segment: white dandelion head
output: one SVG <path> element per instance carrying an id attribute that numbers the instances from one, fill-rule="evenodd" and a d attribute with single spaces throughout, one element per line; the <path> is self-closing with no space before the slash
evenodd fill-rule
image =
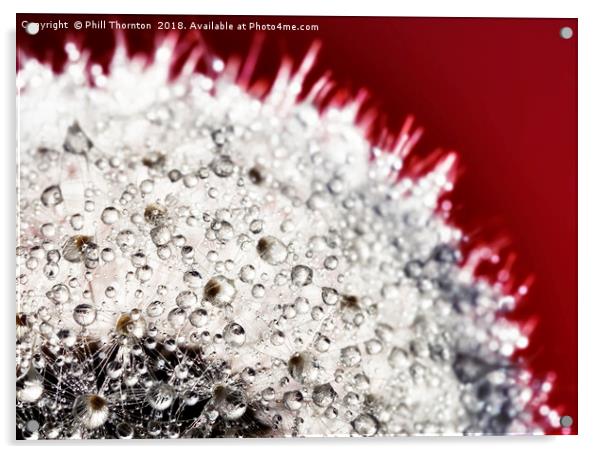
<path id="1" fill-rule="evenodd" d="M 27 58 L 18 73 L 19 150 L 17 334 L 17 425 L 24 438 L 123 438 L 241 436 L 343 436 L 538 433 L 544 428 L 536 413 L 542 398 L 529 373 L 512 356 L 527 340 L 517 325 L 498 315 L 515 301 L 498 285 L 475 278 L 473 261 L 461 259 L 462 231 L 448 224 L 438 211 L 439 196 L 453 188 L 454 153 L 442 157 L 432 171 L 418 178 L 398 177 L 406 158 L 420 134 L 409 121 L 386 149 L 367 140 L 367 126 L 356 121 L 362 98 L 319 111 L 314 104 L 331 84 L 323 77 L 300 100 L 299 92 L 318 50 L 313 46 L 296 72 L 285 63 L 265 97 L 253 96 L 240 81 L 238 67 L 227 64 L 219 74 L 207 75 L 193 71 L 199 54 L 193 54 L 175 79 L 168 76 L 175 46 L 169 38 L 158 48 L 154 62 L 145 66 L 118 47 L 107 74 L 88 64 L 83 50 L 71 47 L 73 59 L 56 75 L 46 64 Z"/>

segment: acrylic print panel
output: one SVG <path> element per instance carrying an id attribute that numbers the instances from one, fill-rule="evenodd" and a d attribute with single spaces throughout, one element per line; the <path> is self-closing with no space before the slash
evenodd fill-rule
<path id="1" fill-rule="evenodd" d="M 16 434 L 19 439 L 155 438 L 559 434 L 577 433 L 576 276 L 576 95 L 577 21 L 569 19 L 510 19 L 40 15 L 17 15 L 18 221 L 16 320 Z"/>

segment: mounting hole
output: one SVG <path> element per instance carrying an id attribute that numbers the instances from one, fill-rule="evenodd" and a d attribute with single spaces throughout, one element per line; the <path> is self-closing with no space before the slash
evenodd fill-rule
<path id="1" fill-rule="evenodd" d="M 30 420 L 27 422 L 25 427 L 28 432 L 33 433 L 37 432 L 39 430 L 40 426 L 40 424 L 35 420 Z"/>
<path id="2" fill-rule="evenodd" d="M 567 428 L 572 426 L 573 422 L 573 420 L 571 416 L 565 415 L 560 418 L 560 424 L 563 428 Z"/>
<path id="3" fill-rule="evenodd" d="M 571 27 L 566 26 L 561 28 L 560 33 L 561 38 L 566 39 L 571 39 L 573 35 L 573 31 Z"/>
<path id="4" fill-rule="evenodd" d="M 39 28 L 39 23 L 35 22 L 30 22 L 26 24 L 25 28 L 27 33 L 31 35 L 35 35 L 39 32 L 40 26 Z"/>

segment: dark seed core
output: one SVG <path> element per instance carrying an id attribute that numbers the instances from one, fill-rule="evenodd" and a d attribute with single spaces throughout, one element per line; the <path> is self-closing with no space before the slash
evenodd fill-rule
<path id="1" fill-rule="evenodd" d="M 269 246 L 269 242 L 266 238 L 262 238 L 258 241 L 257 245 L 257 249 L 260 254 L 264 253 L 268 250 Z"/>
<path id="2" fill-rule="evenodd" d="M 252 168 L 249 171 L 248 175 L 252 183 L 259 185 L 260 184 L 264 182 L 265 178 L 261 170 L 256 166 Z"/>
<path id="3" fill-rule="evenodd" d="M 94 395 L 90 396 L 89 401 L 90 407 L 94 410 L 100 410 L 105 407 L 106 403 L 105 399 L 97 395 Z"/>
<path id="4" fill-rule="evenodd" d="M 210 279 L 205 286 L 204 291 L 204 295 L 206 299 L 212 299 L 214 298 L 220 293 L 221 289 L 221 285 L 218 281 L 214 279 Z"/>
<path id="5" fill-rule="evenodd" d="M 346 309 L 359 310 L 360 308 L 359 300 L 356 296 L 352 295 L 344 295 L 341 299 L 341 308 Z"/>

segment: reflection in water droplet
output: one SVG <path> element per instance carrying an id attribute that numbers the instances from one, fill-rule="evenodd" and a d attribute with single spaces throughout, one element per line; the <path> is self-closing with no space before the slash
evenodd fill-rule
<path id="1" fill-rule="evenodd" d="M 352 423 L 354 430 L 359 434 L 363 436 L 374 436 L 377 432 L 379 427 L 378 421 L 372 415 L 366 414 L 360 414 Z"/>
<path id="2" fill-rule="evenodd" d="M 157 410 L 161 411 L 165 410 L 170 407 L 173 402 L 175 395 L 175 391 L 172 386 L 166 383 L 160 382 L 151 386 L 146 394 L 146 400 L 151 407 Z"/>
<path id="3" fill-rule="evenodd" d="M 204 287 L 204 298 L 213 305 L 218 307 L 222 307 L 233 302 L 236 296 L 237 291 L 233 280 L 229 279 L 222 275 L 218 275 L 211 278 Z"/>
<path id="4" fill-rule="evenodd" d="M 82 425 L 88 429 L 96 429 L 105 424 L 109 416 L 109 408 L 106 399 L 98 395 L 85 395 L 77 397 L 73 406 L 73 415 L 76 420 L 80 421 Z"/>
<path id="5" fill-rule="evenodd" d="M 88 304 L 80 304 L 74 308 L 73 315 L 74 320 L 81 326 L 83 327 L 91 325 L 96 319 L 97 315 L 97 311 L 92 305 Z"/>
<path id="6" fill-rule="evenodd" d="M 101 219 L 105 224 L 110 225 L 114 224 L 115 223 L 119 220 L 120 215 L 118 210 L 114 207 L 106 207 L 103 211 L 101 215 Z"/>
<path id="7" fill-rule="evenodd" d="M 240 325 L 236 323 L 232 322 L 224 328 L 224 338 L 227 344 L 233 347 L 237 347 L 242 346 L 245 342 L 246 336 L 244 328 Z"/>
<path id="8" fill-rule="evenodd" d="M 312 283 L 313 277 L 313 270 L 307 266 L 303 265 L 297 265 L 292 268 L 291 275 L 291 280 L 293 284 L 300 287 L 308 285 Z"/>
<path id="9" fill-rule="evenodd" d="M 281 264 L 286 260 L 287 254 L 286 246 L 277 238 L 272 236 L 267 236 L 260 239 L 257 244 L 257 251 L 261 259 L 270 264 L 271 265 L 277 265 Z"/>
<path id="10" fill-rule="evenodd" d="M 41 200 L 45 207 L 53 207 L 63 202 L 63 197 L 61 189 L 58 185 L 50 186 L 43 191 L 41 195 Z"/>

